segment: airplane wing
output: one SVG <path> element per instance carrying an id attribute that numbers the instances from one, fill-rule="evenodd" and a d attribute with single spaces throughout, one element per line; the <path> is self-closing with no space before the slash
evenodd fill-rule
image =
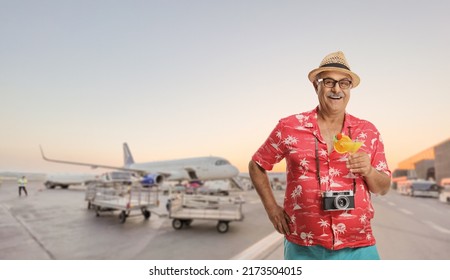
<path id="1" fill-rule="evenodd" d="M 144 176 L 150 173 L 152 173 L 148 170 L 136 169 L 132 168 L 113 166 L 100 164 L 86 163 L 70 161 L 59 160 L 55 159 L 51 159 L 45 156 L 42 148 L 40 145 L 40 148 L 41 154 L 44 160 L 51 162 L 75 165 L 88 166 L 94 169 L 97 168 L 101 168 L 119 170 L 133 172 L 137 173 L 140 175 Z M 165 177 L 171 176 L 170 175 L 170 173 L 162 172 L 155 172 Z"/>

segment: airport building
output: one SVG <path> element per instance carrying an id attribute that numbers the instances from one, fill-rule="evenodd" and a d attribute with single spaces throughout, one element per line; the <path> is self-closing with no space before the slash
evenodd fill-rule
<path id="1" fill-rule="evenodd" d="M 416 179 L 433 180 L 440 183 L 443 178 L 450 178 L 450 138 L 445 141 L 427 149 L 399 163 L 398 168 L 392 173 L 394 188 L 396 187 L 396 182 L 406 179 Z"/>
<path id="2" fill-rule="evenodd" d="M 435 152 L 435 163 L 436 181 L 440 183 L 443 178 L 450 178 L 450 139 L 448 139 L 448 140 L 437 146 L 436 145 Z"/>

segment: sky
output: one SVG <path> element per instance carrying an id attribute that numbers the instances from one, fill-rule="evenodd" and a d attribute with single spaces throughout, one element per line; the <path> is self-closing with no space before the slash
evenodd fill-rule
<path id="1" fill-rule="evenodd" d="M 128 142 L 136 162 L 212 155 L 225 157 L 241 171 L 246 173 L 248 161 L 281 118 L 315 108 L 319 101 L 307 76 L 327 54 L 340 50 L 344 52 L 352 70 L 361 77 L 361 84 L 352 90 L 347 112 L 374 123 L 382 135 L 389 167 L 394 170 L 399 162 L 450 138 L 450 92 L 449 88 L 450 58 L 450 1 L 294 1 L 272 0 L 182 0 L 134 1 L 0 0 L 0 171 L 54 172 L 89 171 L 89 168 L 46 162 L 40 157 L 39 144 L 50 158 L 118 165 L 123 165 L 122 143 Z M 274 171 L 284 170 L 281 163 Z"/>

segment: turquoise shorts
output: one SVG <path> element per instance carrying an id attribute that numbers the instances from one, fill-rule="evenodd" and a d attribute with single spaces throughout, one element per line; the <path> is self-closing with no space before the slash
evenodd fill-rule
<path id="1" fill-rule="evenodd" d="M 301 246 L 284 239 L 284 259 L 287 260 L 380 260 L 379 254 L 375 245 L 371 246 L 354 248 L 345 248 L 338 250 L 330 250 L 325 248 L 321 246 Z"/>

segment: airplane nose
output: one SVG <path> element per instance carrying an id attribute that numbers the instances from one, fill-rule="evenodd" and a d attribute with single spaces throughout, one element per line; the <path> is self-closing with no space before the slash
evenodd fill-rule
<path id="1" fill-rule="evenodd" d="M 231 167 L 233 167 L 230 173 L 231 173 L 230 176 L 235 177 L 233 176 L 238 176 L 239 172 L 238 168 L 234 166 Z"/>

